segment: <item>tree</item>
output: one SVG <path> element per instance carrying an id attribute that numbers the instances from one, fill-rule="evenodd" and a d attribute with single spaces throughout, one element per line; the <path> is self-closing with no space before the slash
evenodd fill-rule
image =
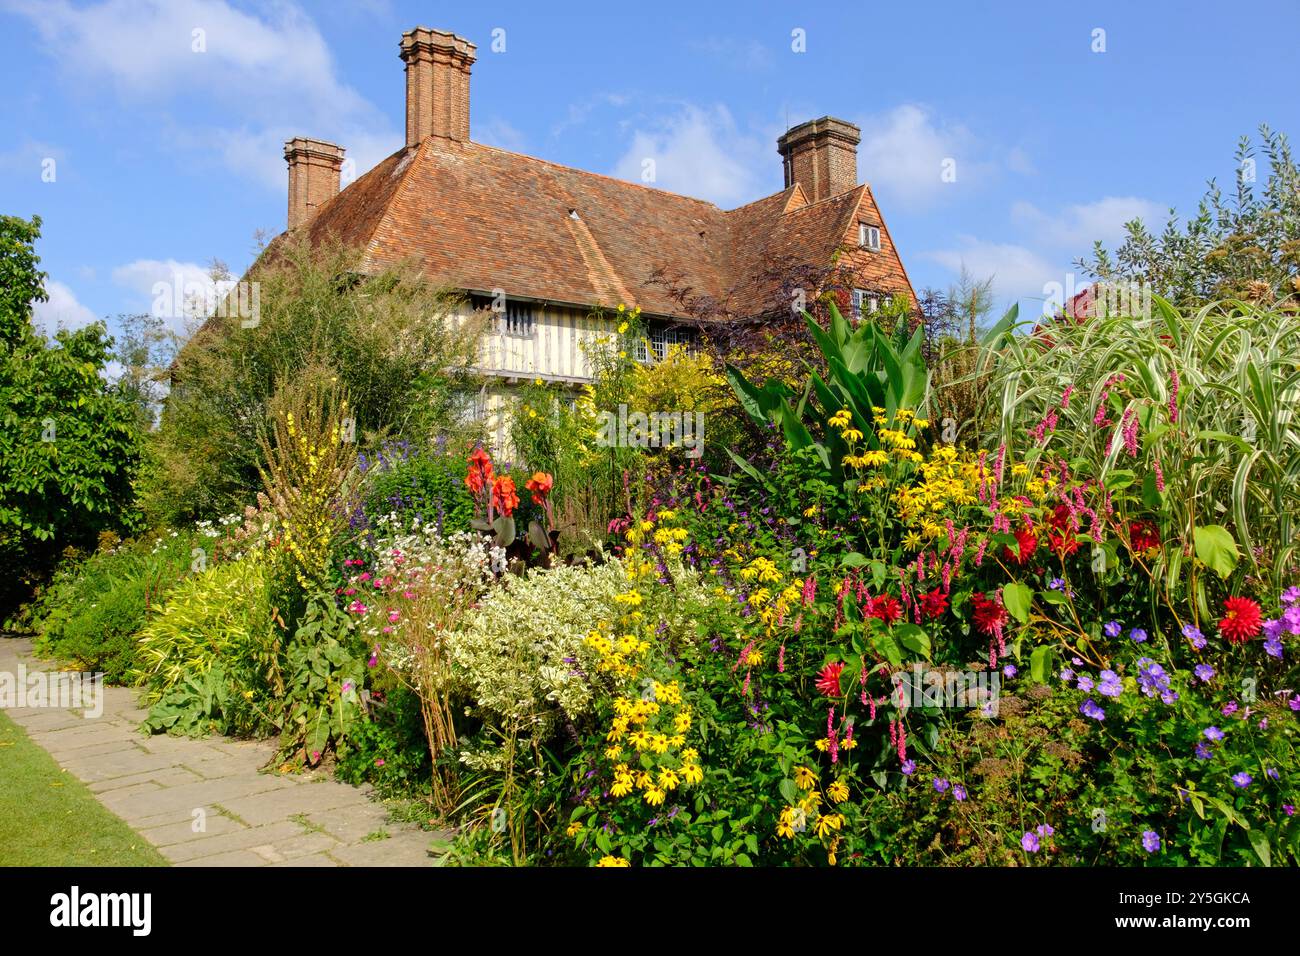
<path id="1" fill-rule="evenodd" d="M 478 351 L 478 326 L 472 322 L 461 325 L 452 316 L 455 300 L 403 265 L 365 276 L 356 270 L 357 252 L 332 243 L 314 247 L 288 236 L 271 245 L 228 298 L 180 350 L 171 369 L 171 381 L 158 430 L 151 438 L 141 482 L 142 506 L 151 522 L 162 524 L 242 510 L 261 487 L 262 438 L 278 399 L 290 385 L 318 372 L 334 377 L 350 397 L 358 448 L 401 436 L 418 443 L 453 425 L 454 388 L 469 377 Z"/>
<path id="2" fill-rule="evenodd" d="M 1180 229 L 1171 208 L 1169 223 L 1157 236 L 1138 218 L 1126 225 L 1127 236 L 1112 256 L 1099 241 L 1095 245 L 1091 261 L 1077 260 L 1077 265 L 1096 278 L 1109 283 L 1148 282 L 1152 290 L 1183 308 L 1193 308 L 1228 297 L 1265 304 L 1274 302 L 1295 304 L 1300 298 L 1300 177 L 1287 138 L 1261 125 L 1260 136 L 1270 172 L 1261 194 L 1256 192 L 1258 152 L 1249 137 L 1242 136 L 1236 152 L 1236 184 L 1230 201 L 1212 178 L 1194 216 Z"/>
<path id="3" fill-rule="evenodd" d="M 7 599 L 20 595 L 50 570 L 64 548 L 91 545 L 101 530 L 124 530 L 133 523 L 132 482 L 138 459 L 139 427 L 132 403 L 117 386 L 107 382 L 102 374 L 112 356 L 112 342 L 102 321 L 76 331 L 59 330 L 51 344 L 32 324 L 32 306 L 46 299 L 35 243 L 40 234 L 40 220 L 0 216 L 0 429 L 0 565 Z"/>

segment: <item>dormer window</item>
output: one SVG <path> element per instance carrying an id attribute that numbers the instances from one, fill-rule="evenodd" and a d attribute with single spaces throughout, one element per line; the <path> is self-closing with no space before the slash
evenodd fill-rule
<path id="1" fill-rule="evenodd" d="M 859 245 L 872 251 L 880 251 L 881 246 L 880 241 L 880 230 L 878 226 L 871 225 L 864 223 L 859 223 Z"/>

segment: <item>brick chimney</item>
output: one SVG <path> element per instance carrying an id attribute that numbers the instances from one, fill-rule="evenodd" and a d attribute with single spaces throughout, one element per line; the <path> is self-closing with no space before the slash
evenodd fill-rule
<path id="1" fill-rule="evenodd" d="M 288 199 L 288 228 L 292 229 L 310 220 L 321 206 L 340 191 L 341 170 L 345 151 L 342 147 L 324 141 L 300 137 L 285 142 L 284 154 L 289 170 Z"/>
<path id="2" fill-rule="evenodd" d="M 435 135 L 457 141 L 469 141 L 469 87 L 471 66 L 475 60 L 475 45 L 464 38 L 448 32 L 419 27 L 403 33 L 399 55 L 406 65 L 406 142 L 409 147 Z"/>
<path id="3" fill-rule="evenodd" d="M 851 190 L 857 186 L 857 147 L 860 142 L 860 129 L 851 123 L 828 116 L 795 126 L 778 139 L 778 152 L 782 155 L 786 188 L 799 182 L 810 202 L 815 202 Z"/>

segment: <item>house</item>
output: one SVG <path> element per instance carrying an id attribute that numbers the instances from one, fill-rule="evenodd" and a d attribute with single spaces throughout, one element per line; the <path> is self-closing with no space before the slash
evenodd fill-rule
<path id="1" fill-rule="evenodd" d="M 858 127 L 830 116 L 795 126 L 777 140 L 786 186 L 779 192 L 730 211 L 709 202 L 476 143 L 470 139 L 470 77 L 477 47 L 462 36 L 422 27 L 403 33 L 400 46 L 406 81 L 406 141 L 403 147 L 340 191 L 345 147 L 314 139 L 288 140 L 288 230 L 304 230 L 312 243 L 332 237 L 363 250 L 361 271 L 414 257 L 431 280 L 467 292 L 470 308 L 490 304 L 497 316 L 483 340 L 479 369 L 487 379 L 478 413 L 489 419 L 499 444 L 503 445 L 510 384 L 538 379 L 573 386 L 589 381 L 592 371 L 581 343 L 613 328 L 609 313 L 621 304 L 640 306 L 648 330 L 648 351 L 662 355 L 671 342 L 690 342 L 699 330 L 698 316 L 684 306 L 681 291 L 714 304 L 714 316 L 751 319 L 792 309 L 778 275 L 782 265 L 848 263 L 853 273 L 852 307 L 864 315 L 895 294 L 915 295 L 871 190 L 857 181 Z"/>

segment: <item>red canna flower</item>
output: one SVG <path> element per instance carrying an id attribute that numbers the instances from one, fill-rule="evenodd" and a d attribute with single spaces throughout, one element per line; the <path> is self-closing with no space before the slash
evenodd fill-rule
<path id="1" fill-rule="evenodd" d="M 504 516 L 509 517 L 518 505 L 520 500 L 517 494 L 513 479 L 509 477 L 502 477 L 495 480 L 492 487 L 492 499 L 494 507 Z"/>
<path id="2" fill-rule="evenodd" d="M 482 448 L 475 448 L 468 458 L 469 470 L 465 480 L 466 485 L 474 495 L 480 494 L 485 486 L 493 481 L 493 466 L 489 456 Z"/>
<path id="3" fill-rule="evenodd" d="M 879 619 L 889 627 L 902 618 L 902 607 L 898 600 L 890 596 L 883 595 L 867 599 L 867 605 L 865 609 L 868 616 Z"/>
<path id="4" fill-rule="evenodd" d="M 525 484 L 525 488 L 532 493 L 532 499 L 535 504 L 542 505 L 553 488 L 553 479 L 551 475 L 538 471 Z"/>
<path id="5" fill-rule="evenodd" d="M 845 666 L 843 662 L 834 662 L 826 665 L 819 673 L 815 687 L 819 692 L 829 697 L 840 697 L 840 677 Z"/>
<path id="6" fill-rule="evenodd" d="M 973 593 L 971 597 L 974 623 L 979 631 L 986 635 L 995 635 L 1006 624 L 1008 617 L 1005 609 L 999 602 L 988 600 L 984 593 Z"/>
<path id="7" fill-rule="evenodd" d="M 1234 644 L 1242 644 L 1259 633 L 1262 625 L 1261 607 L 1253 600 L 1242 597 L 1229 597 L 1224 600 L 1225 617 L 1219 621 L 1219 628 L 1225 639 Z"/>

